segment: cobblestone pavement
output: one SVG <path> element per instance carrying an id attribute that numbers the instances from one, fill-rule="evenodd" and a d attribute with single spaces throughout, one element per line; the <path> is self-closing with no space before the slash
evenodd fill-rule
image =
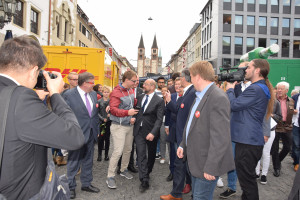
<path id="1" fill-rule="evenodd" d="M 129 180 L 116 174 L 117 189 L 109 189 L 106 184 L 106 180 L 108 165 L 109 161 L 105 161 L 97 162 L 97 144 L 95 147 L 95 152 L 93 170 L 93 185 L 99 187 L 101 191 L 97 194 L 81 191 L 80 176 L 76 177 L 77 182 L 76 195 L 78 200 L 99 200 L 97 199 L 106 200 L 159 200 L 160 195 L 167 194 L 172 190 L 172 182 L 166 182 L 166 178 L 169 173 L 168 162 L 160 165 L 159 160 L 156 160 L 153 171 L 150 175 L 150 188 L 144 193 L 139 193 L 139 188 L 140 182 L 138 178 L 138 174 L 133 174 L 134 178 Z M 282 164 L 281 176 L 277 178 L 273 176 L 272 161 L 270 166 L 267 178 L 267 185 L 263 185 L 258 182 L 260 199 L 263 200 L 285 200 L 290 192 L 294 179 L 295 173 L 292 167 L 292 160 L 290 156 L 287 156 L 284 160 Z M 226 189 L 227 179 L 227 174 L 222 176 L 225 187 L 221 188 L 216 188 L 214 194 L 214 200 L 219 199 L 218 195 Z M 241 190 L 239 186 L 237 186 L 237 194 L 229 199 L 233 200 L 241 199 Z M 56 167 L 58 174 L 66 174 L 66 166 L 62 166 L 60 167 Z M 191 200 L 191 193 L 183 196 L 183 200 Z"/>

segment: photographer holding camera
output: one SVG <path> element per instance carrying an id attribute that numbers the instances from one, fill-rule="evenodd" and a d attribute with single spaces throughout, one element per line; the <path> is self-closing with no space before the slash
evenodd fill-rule
<path id="1" fill-rule="evenodd" d="M 2 45 L 0 49 L 0 91 L 9 86 L 18 86 L 12 94 L 9 105 L 5 133 L 1 171 L 0 184 L 0 193 L 4 195 L 7 199 L 29 199 L 37 195 L 44 182 L 46 173 L 47 159 L 47 147 L 60 148 L 71 150 L 79 149 L 84 144 L 84 138 L 80 127 L 74 114 L 59 93 L 62 91 L 64 83 L 60 73 L 52 72 L 58 77 L 52 80 L 46 71 L 43 74 L 46 80 L 52 107 L 52 112 L 47 108 L 36 93 L 32 90 L 36 85 L 38 75 L 41 69 L 45 64 L 47 60 L 40 45 L 34 40 L 26 36 L 6 40 Z M 3 115 L 2 109 L 0 114 Z M 0 104 L 4 103 L 0 101 Z"/>
<path id="2" fill-rule="evenodd" d="M 235 150 L 235 158 L 236 170 L 240 185 L 243 192 L 242 199 L 257 200 L 259 199 L 258 188 L 256 180 L 256 174 L 255 170 L 257 163 L 261 158 L 264 145 L 266 138 L 264 138 L 262 124 L 266 113 L 266 120 L 270 117 L 273 108 L 274 96 L 272 92 L 272 86 L 267 76 L 270 70 L 269 63 L 263 59 L 253 59 L 248 65 L 246 70 L 245 79 L 253 83 L 248 87 L 237 97 L 235 96 L 234 89 L 235 83 L 227 83 L 227 94 L 230 100 L 232 116 L 231 121 L 231 131 L 232 141 L 236 143 Z"/>

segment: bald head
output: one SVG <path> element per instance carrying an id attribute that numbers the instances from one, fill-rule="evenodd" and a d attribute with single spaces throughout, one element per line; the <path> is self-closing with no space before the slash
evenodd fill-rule
<path id="1" fill-rule="evenodd" d="M 143 86 L 145 94 L 150 94 L 154 92 L 155 91 L 156 83 L 153 79 L 148 79 L 144 82 Z"/>

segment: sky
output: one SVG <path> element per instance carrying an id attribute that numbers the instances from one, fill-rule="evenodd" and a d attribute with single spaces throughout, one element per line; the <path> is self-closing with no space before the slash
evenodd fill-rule
<path id="1" fill-rule="evenodd" d="M 88 17 L 90 22 L 94 25 L 101 34 L 105 35 L 118 54 L 126 57 L 135 68 L 137 64 L 137 53 L 141 35 L 143 36 L 146 57 L 150 58 L 154 36 L 156 34 L 157 44 L 161 51 L 163 66 L 164 67 L 171 57 L 180 47 L 189 35 L 189 31 L 193 28 L 194 24 L 200 22 L 200 12 L 209 0 L 150 0 L 77 0 L 78 4 Z M 150 16 L 153 20 L 147 20 Z"/>

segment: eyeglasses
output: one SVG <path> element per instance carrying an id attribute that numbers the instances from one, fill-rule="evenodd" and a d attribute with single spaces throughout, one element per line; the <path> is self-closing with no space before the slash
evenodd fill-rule
<path id="1" fill-rule="evenodd" d="M 87 82 L 86 80 L 86 83 L 88 83 L 92 85 L 96 84 L 93 82 Z"/>
<path id="2" fill-rule="evenodd" d="M 136 81 L 138 80 L 129 80 L 132 81 L 134 83 L 138 82 Z"/>

